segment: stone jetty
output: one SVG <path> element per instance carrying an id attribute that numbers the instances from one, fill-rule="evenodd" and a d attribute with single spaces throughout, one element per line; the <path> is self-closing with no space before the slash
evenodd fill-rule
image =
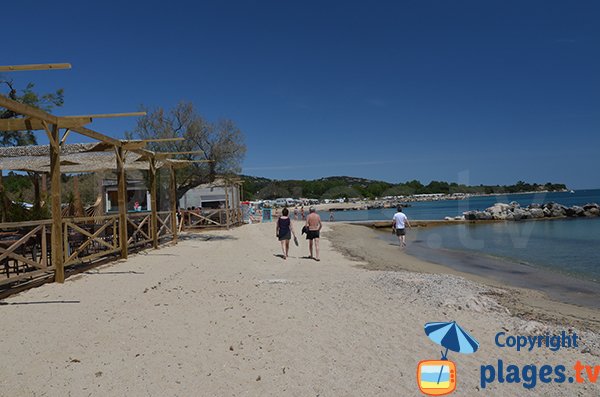
<path id="1" fill-rule="evenodd" d="M 482 211 L 477 210 L 463 212 L 464 220 L 508 220 L 515 221 L 529 219 L 554 218 L 571 217 L 595 217 L 600 216 L 600 206 L 595 203 L 591 203 L 580 206 L 574 206 L 568 207 L 557 203 L 551 202 L 543 204 L 532 204 L 526 207 L 522 207 L 516 202 L 507 203 L 497 203 L 490 207 Z"/>

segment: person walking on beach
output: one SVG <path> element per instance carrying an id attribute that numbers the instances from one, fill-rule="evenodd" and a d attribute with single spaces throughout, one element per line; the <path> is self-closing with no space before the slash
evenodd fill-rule
<path id="1" fill-rule="evenodd" d="M 301 216 L 302 220 L 305 220 L 306 219 L 305 214 L 304 208 L 302 205 L 300 212 L 301 212 Z"/>
<path id="2" fill-rule="evenodd" d="M 284 260 L 287 260 L 289 249 L 290 240 L 292 236 L 296 237 L 291 220 L 288 215 L 289 211 L 286 207 L 282 211 L 282 216 L 278 218 L 276 226 L 276 236 L 281 243 L 283 255 Z"/>
<path id="3" fill-rule="evenodd" d="M 297 205 L 294 209 L 294 220 L 298 220 L 298 215 L 299 213 Z"/>
<path id="4" fill-rule="evenodd" d="M 320 261 L 319 256 L 319 245 L 320 231 L 322 227 L 321 218 L 316 212 L 315 207 L 310 207 L 308 216 L 306 219 L 306 227 L 308 228 L 307 235 L 306 239 L 309 240 L 309 246 L 310 258 L 314 258 L 316 261 Z M 313 256 L 313 241 L 315 248 L 315 256 Z"/>
<path id="5" fill-rule="evenodd" d="M 405 239 L 405 225 L 410 228 L 411 226 L 406 215 L 402 211 L 402 206 L 397 206 L 397 212 L 394 214 L 392 222 L 392 229 L 395 233 L 399 240 L 400 246 L 404 247 L 406 246 Z"/>

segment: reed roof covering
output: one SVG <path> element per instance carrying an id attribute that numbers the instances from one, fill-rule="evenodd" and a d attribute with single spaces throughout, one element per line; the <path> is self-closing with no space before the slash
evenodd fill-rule
<path id="1" fill-rule="evenodd" d="M 61 153 L 60 160 L 62 173 L 74 173 L 113 170 L 117 168 L 117 160 L 113 145 L 102 143 L 95 143 L 65 144 L 61 146 Z M 0 147 L 0 169 L 39 172 L 50 172 L 50 150 L 49 145 L 32 145 L 29 146 Z M 149 169 L 148 157 L 133 151 L 126 151 L 125 158 L 125 169 L 140 169 L 145 170 Z M 156 160 L 157 168 L 164 166 L 168 161 Z"/>

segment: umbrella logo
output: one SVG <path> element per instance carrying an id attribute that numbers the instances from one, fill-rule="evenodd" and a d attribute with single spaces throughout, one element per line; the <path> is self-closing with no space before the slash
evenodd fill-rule
<path id="1" fill-rule="evenodd" d="M 445 352 L 441 351 L 441 359 L 437 360 L 424 360 L 419 362 L 417 369 L 417 383 L 421 392 L 427 395 L 436 396 L 444 395 L 452 393 L 456 388 L 456 366 L 454 362 L 448 360 L 447 356 L 449 350 L 460 353 L 467 354 L 474 353 L 479 347 L 477 340 L 453 321 L 454 322 L 433 322 L 425 324 L 424 329 L 427 336 L 434 342 L 445 348 Z"/>

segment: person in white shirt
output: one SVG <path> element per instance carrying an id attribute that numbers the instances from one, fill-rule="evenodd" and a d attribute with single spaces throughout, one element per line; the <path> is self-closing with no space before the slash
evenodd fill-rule
<path id="1" fill-rule="evenodd" d="M 407 217 L 402 211 L 402 207 L 398 206 L 397 209 L 397 213 L 394 214 L 392 222 L 392 230 L 396 235 L 398 237 L 401 248 L 406 246 L 405 239 L 405 226 L 411 227 Z"/>

